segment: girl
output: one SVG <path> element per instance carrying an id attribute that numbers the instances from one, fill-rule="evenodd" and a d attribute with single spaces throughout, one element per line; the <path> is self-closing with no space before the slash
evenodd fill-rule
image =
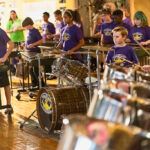
<path id="1" fill-rule="evenodd" d="M 130 18 L 130 14 L 128 13 L 127 9 L 122 7 L 123 8 L 119 9 L 123 11 L 123 21 L 124 23 L 129 25 L 131 28 L 133 26 L 132 22 Z"/>
<path id="2" fill-rule="evenodd" d="M 145 42 L 150 39 L 150 28 L 148 26 L 148 21 L 146 15 L 141 11 L 137 11 L 134 16 L 134 25 L 131 29 L 129 36 L 129 40 L 126 41 L 129 42 L 136 43 L 135 40 L 139 42 Z"/>
<path id="3" fill-rule="evenodd" d="M 81 31 L 77 26 L 73 24 L 74 19 L 74 15 L 73 11 L 68 9 L 68 10 L 65 11 L 63 16 L 64 20 L 64 21 L 66 24 L 66 26 L 62 29 L 60 37 L 60 44 L 59 48 L 61 48 L 65 51 L 67 51 L 69 55 L 71 55 L 73 59 L 77 59 L 81 61 L 82 59 L 81 55 L 79 54 L 72 55 L 73 52 L 77 51 L 84 45 L 84 41 L 82 32 Z"/>
<path id="4" fill-rule="evenodd" d="M 73 24 L 74 24 L 78 27 L 79 27 L 83 35 L 84 35 L 83 24 L 81 20 L 81 17 L 78 9 L 75 9 L 74 12 L 74 19 Z"/>
<path id="5" fill-rule="evenodd" d="M 102 37 L 101 36 L 100 30 L 101 30 L 102 19 L 101 15 L 97 14 L 95 18 L 94 19 L 94 24 L 93 33 L 93 37 L 98 38 Z"/>

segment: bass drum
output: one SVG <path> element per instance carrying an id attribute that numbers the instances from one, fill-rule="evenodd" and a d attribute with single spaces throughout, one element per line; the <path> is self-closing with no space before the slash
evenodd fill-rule
<path id="1" fill-rule="evenodd" d="M 81 113 L 85 114 L 87 111 L 89 104 L 89 92 L 88 88 L 82 87 L 65 87 L 61 88 L 44 88 L 40 90 L 38 94 L 36 108 L 37 106 L 37 114 L 39 123 L 41 127 L 44 131 L 49 132 L 55 130 L 57 130 L 61 128 L 62 122 L 63 117 L 69 114 Z"/>

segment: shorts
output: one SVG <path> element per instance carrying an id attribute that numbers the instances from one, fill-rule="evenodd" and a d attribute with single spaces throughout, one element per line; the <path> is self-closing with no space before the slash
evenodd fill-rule
<path id="1" fill-rule="evenodd" d="M 8 73 L 6 72 L 0 72 L 0 87 L 4 87 L 9 85 Z"/>

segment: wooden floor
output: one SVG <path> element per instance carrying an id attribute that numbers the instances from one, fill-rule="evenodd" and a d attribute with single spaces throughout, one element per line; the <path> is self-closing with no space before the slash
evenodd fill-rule
<path id="1" fill-rule="evenodd" d="M 59 135 L 49 135 L 42 130 L 39 126 L 37 119 L 31 118 L 34 120 L 30 120 L 21 130 L 19 127 L 18 121 L 24 121 L 25 118 L 35 109 L 36 105 L 36 100 L 34 99 L 30 99 L 28 95 L 28 93 L 21 94 L 21 98 L 19 102 L 15 97 L 17 93 L 15 88 L 13 91 L 12 104 L 14 109 L 14 113 L 11 118 L 4 114 L 4 110 L 0 110 L 0 150 L 56 150 L 59 139 Z M 4 104 L 5 100 L 4 92 L 2 88 L 2 91 L 1 89 L 3 105 Z M 18 86 L 18 79 L 13 79 L 14 84 L 15 86 L 14 87 Z M 56 83 L 56 81 L 53 82 Z"/>

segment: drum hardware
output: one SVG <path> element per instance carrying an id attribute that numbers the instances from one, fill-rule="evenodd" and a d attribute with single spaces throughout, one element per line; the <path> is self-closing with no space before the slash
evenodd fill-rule
<path id="1" fill-rule="evenodd" d="M 84 149 L 89 150 L 144 150 L 149 149 L 150 145 L 150 139 L 149 132 L 146 132 L 139 128 L 135 127 L 132 126 L 128 127 L 124 125 L 115 123 L 109 121 L 105 121 L 101 119 L 98 120 L 93 118 L 84 116 L 74 115 L 75 116 L 70 116 L 65 119 L 65 130 L 63 135 L 59 143 L 57 150 L 67 150 L 65 149 L 72 150 L 82 150 L 84 145 Z"/>

